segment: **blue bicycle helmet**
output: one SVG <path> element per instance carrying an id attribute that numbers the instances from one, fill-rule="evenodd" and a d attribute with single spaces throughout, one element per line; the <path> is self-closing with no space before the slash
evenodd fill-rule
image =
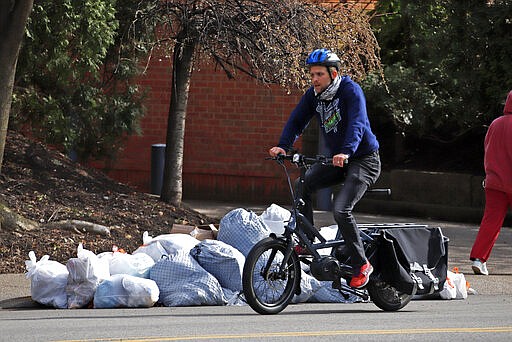
<path id="1" fill-rule="evenodd" d="M 334 67 L 338 70 L 341 62 L 337 55 L 328 49 L 323 48 L 321 49 L 317 49 L 310 53 L 306 61 L 306 66 L 314 66 L 318 65 L 319 66 Z"/>

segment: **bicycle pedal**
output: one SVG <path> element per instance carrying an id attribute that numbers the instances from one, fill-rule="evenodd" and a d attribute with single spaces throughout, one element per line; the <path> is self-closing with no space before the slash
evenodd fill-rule
<path id="1" fill-rule="evenodd" d="M 342 295 L 345 300 L 349 300 L 350 296 L 349 294 L 342 291 L 343 290 L 338 290 L 338 292 Z"/>
<path id="2" fill-rule="evenodd" d="M 355 289 L 343 284 L 339 280 L 337 281 L 333 281 L 332 286 L 333 289 L 337 289 L 344 298 L 346 300 L 348 300 L 350 295 L 348 294 L 352 294 L 357 296 L 366 301 L 370 299 L 366 291 L 362 290 Z"/>
<path id="3" fill-rule="evenodd" d="M 342 285 L 340 280 L 338 279 L 339 280 L 334 280 L 332 283 L 332 288 L 335 289 L 340 290 Z"/>
<path id="4" fill-rule="evenodd" d="M 338 290 L 338 292 L 342 295 L 345 300 L 348 300 L 350 296 L 349 294 L 343 291 L 342 290 L 342 285 L 340 280 L 334 280 L 332 283 L 332 288 Z"/>

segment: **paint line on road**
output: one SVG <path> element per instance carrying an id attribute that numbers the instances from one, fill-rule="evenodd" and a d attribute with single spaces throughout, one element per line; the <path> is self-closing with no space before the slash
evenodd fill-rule
<path id="1" fill-rule="evenodd" d="M 276 337 L 306 337 L 348 335 L 387 335 L 394 334 L 398 335 L 407 334 L 453 333 L 512 333 L 512 326 L 506 326 L 504 327 L 463 328 L 465 327 L 449 328 L 432 328 L 410 329 L 396 329 L 374 330 L 346 330 L 324 331 L 298 332 L 282 332 L 260 333 L 236 334 L 217 334 L 193 336 L 157 337 L 111 338 L 103 338 L 72 340 L 62 340 L 54 342 L 87 342 L 91 341 L 106 342 L 116 341 L 135 342 L 175 341 L 198 340 L 242 339 L 251 338 Z"/>

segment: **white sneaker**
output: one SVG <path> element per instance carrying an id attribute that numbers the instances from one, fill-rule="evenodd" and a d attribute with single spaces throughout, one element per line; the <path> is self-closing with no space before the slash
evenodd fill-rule
<path id="1" fill-rule="evenodd" d="M 472 267 L 474 273 L 476 274 L 483 275 L 487 275 L 489 274 L 486 266 L 486 262 L 484 262 L 482 263 L 479 259 L 475 259 L 473 262 Z"/>

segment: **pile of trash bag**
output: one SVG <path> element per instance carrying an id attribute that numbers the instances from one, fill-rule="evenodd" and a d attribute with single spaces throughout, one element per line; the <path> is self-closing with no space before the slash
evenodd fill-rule
<path id="1" fill-rule="evenodd" d="M 245 305 L 242 288 L 242 273 L 246 256 L 255 244 L 272 233 L 279 233 L 290 215 L 289 211 L 274 204 L 261 215 L 241 208 L 232 210 L 223 217 L 220 223 L 216 239 L 199 240 L 189 234 L 178 233 L 166 234 L 152 237 L 145 231 L 142 238 L 142 245 L 131 254 L 113 248 L 112 252 L 104 252 L 96 255 L 79 244 L 77 250 L 77 257 L 69 259 L 65 265 L 50 259 L 47 254 L 38 260 L 32 250 L 29 254 L 29 258 L 26 262 L 27 276 L 31 282 L 31 295 L 33 300 L 41 304 L 63 309 L 84 308 L 150 307 L 155 305 L 174 306 L 218 305 Z M 331 287 L 331 282 L 318 281 L 307 273 L 305 266 L 301 275 L 301 294 L 294 297 L 293 303 L 308 302 L 357 302 L 359 298 L 352 296 L 346 299 Z"/>

